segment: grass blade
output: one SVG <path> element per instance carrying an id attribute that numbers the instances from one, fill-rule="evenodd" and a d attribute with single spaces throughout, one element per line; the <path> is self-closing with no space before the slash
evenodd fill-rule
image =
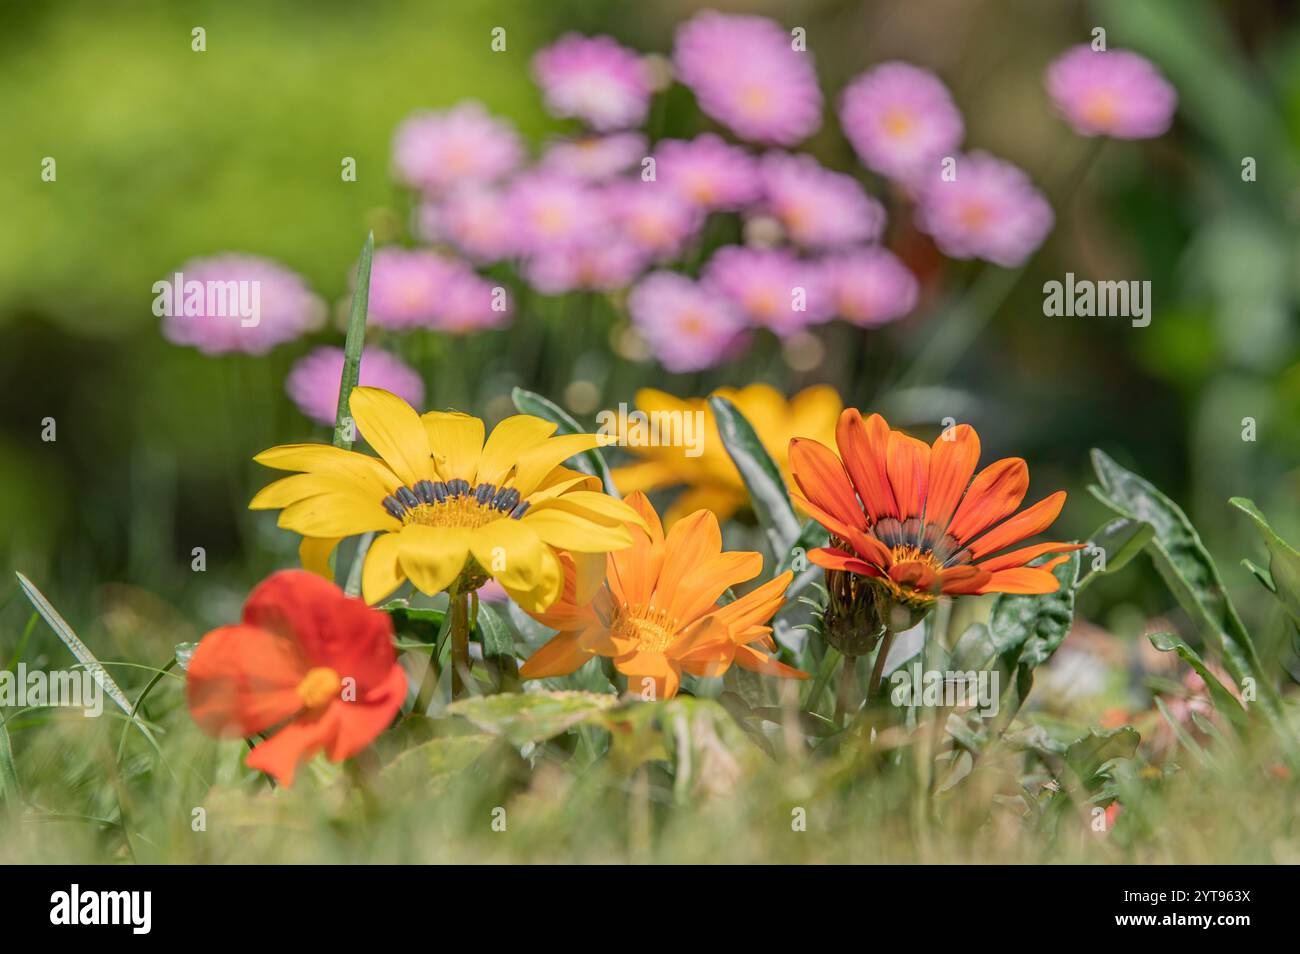
<path id="1" fill-rule="evenodd" d="M 359 379 L 359 368 L 364 340 L 374 242 L 372 231 L 364 243 L 359 260 L 344 349 L 345 357 L 337 407 L 333 445 L 350 450 L 355 434 L 355 428 L 351 426 L 349 398 Z"/>

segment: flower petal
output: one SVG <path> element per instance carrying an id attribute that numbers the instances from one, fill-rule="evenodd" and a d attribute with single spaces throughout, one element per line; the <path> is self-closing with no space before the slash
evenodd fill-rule
<path id="1" fill-rule="evenodd" d="M 976 475 L 956 511 L 948 528 L 948 533 L 962 545 L 976 535 L 1015 511 L 1023 499 L 1028 487 L 1028 469 L 1024 460 L 1019 458 L 1005 458 L 992 463 Z"/>
<path id="2" fill-rule="evenodd" d="M 377 603 L 392 593 L 405 582 L 406 576 L 401 567 L 399 556 L 400 533 L 387 533 L 374 538 L 366 555 L 362 575 L 362 593 L 366 602 L 370 604 Z"/>
<path id="3" fill-rule="evenodd" d="M 1055 521 L 1063 507 L 1067 495 L 1065 491 L 1058 491 L 1005 521 L 972 542 L 967 542 L 973 560 L 978 560 L 985 555 L 993 553 L 1043 531 Z"/>
<path id="4" fill-rule="evenodd" d="M 867 526 L 866 518 L 856 496 L 850 479 L 839 459 L 830 449 L 811 439 L 793 438 L 789 446 L 789 458 L 792 474 L 801 491 L 813 504 L 847 526 L 862 529 Z"/>
<path id="5" fill-rule="evenodd" d="M 542 444 L 557 429 L 555 423 L 531 415 L 519 414 L 504 418 L 493 430 L 483 447 L 477 470 L 477 481 L 501 485 L 521 454 Z M 538 478 L 545 475 L 545 470 Z"/>
<path id="6" fill-rule="evenodd" d="M 1047 542 L 1026 547 L 1004 553 L 984 560 L 977 565 L 982 569 L 991 572 L 1025 565 L 1037 557 L 1047 553 L 1066 553 L 1085 548 L 1086 544 L 1076 543 Z"/>
<path id="7" fill-rule="evenodd" d="M 297 713 L 304 705 L 296 689 L 309 667 L 292 636 L 268 631 L 256 626 L 236 625 L 217 628 L 204 636 L 192 656 L 186 675 L 187 702 L 192 718 L 205 733 L 221 737 L 244 737 L 261 732 Z"/>
<path id="8" fill-rule="evenodd" d="M 898 431 L 892 431 L 887 446 L 887 471 L 894 498 L 898 508 L 900 520 L 922 516 L 925 507 L 928 484 L 930 447 L 924 442 Z"/>
<path id="9" fill-rule="evenodd" d="M 458 412 L 433 412 L 424 413 L 420 418 L 440 480 L 462 479 L 474 483 L 484 442 L 484 423 L 478 418 Z"/>
<path id="10" fill-rule="evenodd" d="M 431 458 L 427 433 L 416 411 L 401 398 L 385 390 L 369 387 L 355 387 L 349 397 L 350 411 L 361 435 L 407 486 L 436 476 Z"/>
<path id="11" fill-rule="evenodd" d="M 469 553 L 470 531 L 460 528 L 437 528 L 421 525 L 411 525 L 401 529 L 398 553 L 401 569 L 421 592 L 431 595 L 444 591 L 455 581 L 464 567 Z"/>
<path id="12" fill-rule="evenodd" d="M 968 425 L 960 424 L 940 435 L 931 446 L 927 498 L 925 508 L 925 521 L 927 525 L 935 525 L 941 532 L 946 529 L 975 472 L 980 454 L 980 442 L 976 431 Z"/>
<path id="13" fill-rule="evenodd" d="M 890 432 L 888 425 L 880 415 L 874 413 L 865 422 L 857 409 L 849 408 L 841 414 L 836 431 L 836 440 L 844 465 L 868 515 L 873 522 L 886 517 L 899 517 L 899 512 L 887 473 L 887 450 Z"/>
<path id="14" fill-rule="evenodd" d="M 996 593 L 1025 594 L 1030 595 L 1052 593 L 1059 589 L 1059 580 L 1047 569 L 1031 567 L 1018 567 L 998 571 L 992 574 L 988 582 L 977 591 L 981 594 Z"/>
<path id="15" fill-rule="evenodd" d="M 520 669 L 519 674 L 522 679 L 535 679 L 568 675 L 575 671 L 594 656 L 579 644 L 579 632 L 560 632 L 532 654 Z"/>
<path id="16" fill-rule="evenodd" d="M 525 524 L 545 542 L 560 549 L 591 553 L 622 549 L 632 544 L 632 537 L 625 526 L 604 525 L 558 508 L 530 508 L 519 521 Z"/>

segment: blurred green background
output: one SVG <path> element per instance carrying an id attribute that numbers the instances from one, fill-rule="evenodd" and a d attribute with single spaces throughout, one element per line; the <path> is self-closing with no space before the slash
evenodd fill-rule
<path id="1" fill-rule="evenodd" d="M 249 458 L 270 443 L 326 437 L 287 402 L 281 383 L 291 361 L 319 342 L 342 344 L 336 327 L 261 358 L 207 358 L 163 341 L 151 311 L 152 283 L 191 257 L 235 249 L 269 256 L 299 272 L 332 304 L 347 297 L 349 271 L 368 228 L 382 241 L 402 239 L 411 201 L 388 176 L 391 130 L 408 113 L 472 97 L 516 123 L 533 146 L 573 128 L 546 116 L 527 70 L 532 53 L 567 30 L 606 33 L 644 51 L 670 52 L 673 29 L 700 7 L 686 2 L 309 2 L 58 2 L 0 6 L 0 369 L 7 399 L 0 427 L 0 563 L 27 573 L 71 620 L 106 641 L 156 642 L 160 652 L 232 616 L 248 586 L 269 569 L 292 562 L 295 541 L 243 507 L 267 476 Z M 409 337 L 395 345 L 426 374 L 432 400 L 499 417 L 511 386 L 531 387 L 591 418 L 565 394 L 573 380 L 591 381 L 606 408 L 650 382 L 684 395 L 765 379 L 787 392 L 825 380 L 852 402 L 932 437 L 945 415 L 976 424 L 988 458 L 1017 453 L 1031 461 L 1032 500 L 1062 485 L 1070 490 L 1062 536 L 1085 538 L 1104 518 L 1086 492 L 1089 447 L 1100 446 L 1156 483 L 1190 512 L 1248 617 L 1257 611 L 1241 557 L 1260 557 L 1255 535 L 1225 503 L 1229 495 L 1253 496 L 1285 537 L 1300 540 L 1300 382 L 1296 320 L 1300 131 L 1300 13 L 1292 3 L 1193 0 L 820 2 L 714 3 L 714 8 L 765 13 L 806 29 L 827 98 L 827 124 L 806 147 L 827 164 L 863 175 L 832 116 L 840 88 L 873 63 L 899 57 L 938 71 L 967 117 L 968 141 L 1027 169 L 1058 210 L 1056 231 L 984 325 L 962 313 L 980 269 L 934 258 L 921 308 L 898 325 L 870 334 L 837 325 L 822 329 L 827 360 L 797 372 L 771 342 L 709 374 L 675 376 L 613 354 L 607 340 L 624 322 L 616 299 L 530 299 L 511 328 L 466 341 Z M 1154 142 L 1106 142 L 1097 156 L 1053 114 L 1040 78 L 1045 65 L 1103 25 L 1110 43 L 1154 58 L 1181 95 L 1175 129 Z M 1083 278 L 1151 280 L 1156 311 L 1150 328 L 1136 329 L 1121 320 L 1043 317 L 1041 285 L 1070 271 Z M 1173 605 L 1145 563 L 1088 591 L 1083 615 L 1122 631 Z M 689 135 L 709 127 L 680 86 L 660 98 L 650 134 Z M 12 583 L 5 583 L 0 649 L 11 649 L 30 613 Z M 342 157 L 356 158 L 359 181 L 340 181 Z M 507 52 L 488 49 L 494 26 L 507 28 Z M 207 30 L 207 52 L 190 51 L 192 27 Z M 207 572 L 190 571 L 194 546 L 207 549 Z M 1258 182 L 1241 181 L 1244 156 L 1257 159 Z M 57 159 L 57 182 L 40 180 L 43 157 Z M 41 441 L 44 418 L 55 418 L 57 441 Z M 1243 418 L 1256 420 L 1257 441 L 1242 441 Z"/>

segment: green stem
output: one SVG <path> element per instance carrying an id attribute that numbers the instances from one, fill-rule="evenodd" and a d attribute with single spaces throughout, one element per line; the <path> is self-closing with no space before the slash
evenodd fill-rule
<path id="1" fill-rule="evenodd" d="M 895 634 L 892 628 L 886 628 L 878 650 L 867 691 L 867 701 L 871 702 L 876 698 L 884 672 L 885 661 L 893 644 Z"/>
<path id="2" fill-rule="evenodd" d="M 452 699 L 456 700 L 465 696 L 471 677 L 471 670 L 469 654 L 469 594 L 452 588 L 449 592 L 451 620 Z"/>

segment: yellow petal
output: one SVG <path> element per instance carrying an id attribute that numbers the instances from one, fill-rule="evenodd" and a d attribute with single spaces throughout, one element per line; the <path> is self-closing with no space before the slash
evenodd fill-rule
<path id="1" fill-rule="evenodd" d="M 561 549 L 587 553 L 595 553 L 621 549 L 631 545 L 633 539 L 624 525 L 606 525 L 597 523 L 561 509 L 548 507 L 544 509 L 531 508 L 520 520 L 536 533 L 544 542 Z"/>
<path id="2" fill-rule="evenodd" d="M 477 481 L 500 485 L 503 481 L 521 454 L 541 444 L 555 431 L 557 424 L 533 416 L 520 414 L 505 418 L 494 429 L 484 445 L 478 466 Z"/>
<path id="3" fill-rule="evenodd" d="M 484 441 L 484 425 L 481 419 L 458 412 L 429 412 L 421 416 L 428 441 L 441 480 L 462 479 L 473 483 L 475 478 Z"/>
<path id="4" fill-rule="evenodd" d="M 561 466 L 554 469 L 534 492 L 526 498 L 530 503 L 535 505 L 543 500 L 549 499 L 574 490 L 583 489 L 595 491 L 600 489 L 600 482 L 598 478 L 580 473 Z"/>
<path id="5" fill-rule="evenodd" d="M 604 493 L 581 490 L 577 490 L 559 496 L 548 498 L 533 504 L 530 510 L 558 509 L 597 523 L 607 525 L 629 523 L 648 531 L 648 527 L 641 514 L 627 504 Z"/>
<path id="6" fill-rule="evenodd" d="M 590 603 L 604 583 L 607 570 L 607 556 L 603 553 L 578 553 L 568 554 L 575 566 L 575 580 L 574 603 L 579 606 L 585 606 Z"/>
<path id="7" fill-rule="evenodd" d="M 299 558 L 303 568 L 324 578 L 330 582 L 334 582 L 334 573 L 329 561 L 332 553 L 342 538 L 320 538 L 304 536 L 300 541 L 299 550 Z"/>
<path id="8" fill-rule="evenodd" d="M 362 595 L 367 603 L 373 604 L 377 603 L 389 595 L 405 581 L 406 577 L 400 565 L 399 556 L 400 533 L 389 533 L 376 537 L 373 541 L 366 555 L 362 576 Z"/>
<path id="9" fill-rule="evenodd" d="M 615 484 L 621 493 L 625 495 L 636 491 L 649 492 L 672 484 L 681 482 L 676 469 L 661 461 L 646 461 L 612 469 L 612 476 Z"/>
<path id="10" fill-rule="evenodd" d="M 294 474 L 277 480 L 262 488 L 249 503 L 249 510 L 281 509 L 306 498 L 324 494 L 337 494 L 356 497 L 360 501 L 374 501 L 383 499 L 378 490 L 368 493 L 365 488 L 339 474 L 314 472 Z"/>
<path id="11" fill-rule="evenodd" d="M 553 469 L 575 455 L 598 446 L 602 439 L 598 434 L 569 434 L 552 438 L 521 453 L 518 458 L 512 485 L 525 499 L 533 492 Z"/>
<path id="12" fill-rule="evenodd" d="M 540 564 L 541 570 L 536 585 L 527 590 L 512 587 L 503 582 L 503 587 L 511 598 L 528 613 L 542 614 L 559 599 L 563 589 L 563 569 L 553 550 L 544 546 L 541 550 Z"/>
<path id="13" fill-rule="evenodd" d="M 523 525 L 522 521 L 507 518 L 497 520 L 473 531 L 470 541 L 471 552 L 479 564 L 507 589 L 530 590 L 540 582 L 542 571 L 542 552 L 544 545 L 533 530 Z"/>
<path id="14" fill-rule="evenodd" d="M 469 553 L 470 531 L 462 528 L 437 528 L 420 525 L 410 525 L 402 529 L 399 538 L 398 558 L 403 572 L 421 592 L 431 595 L 444 591 L 456 580 L 464 566 Z"/>
<path id="15" fill-rule="evenodd" d="M 374 490 L 381 499 L 402 484 L 395 474 L 379 460 L 358 452 L 321 444 L 292 444 L 273 447 L 255 456 L 254 461 L 271 468 L 292 471 L 327 473 L 351 479 Z"/>
<path id="16" fill-rule="evenodd" d="M 344 537 L 375 530 L 396 530 L 401 524 L 385 511 L 379 503 L 364 501 L 349 495 L 326 493 L 298 501 L 283 509 L 278 520 L 278 526 L 307 536 L 318 537 Z"/>
<path id="17" fill-rule="evenodd" d="M 406 485 L 410 486 L 422 479 L 435 477 L 426 431 L 418 414 L 403 400 L 390 392 L 370 387 L 353 388 L 349 399 L 351 412 L 360 434 L 376 451 Z"/>

